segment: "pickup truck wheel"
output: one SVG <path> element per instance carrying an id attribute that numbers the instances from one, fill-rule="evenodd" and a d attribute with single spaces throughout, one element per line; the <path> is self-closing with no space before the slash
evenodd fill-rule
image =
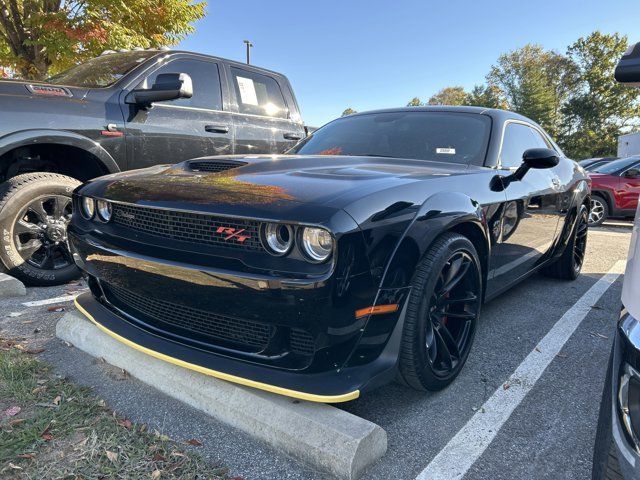
<path id="1" fill-rule="evenodd" d="M 29 285 L 50 286 L 68 282 L 80 276 L 80 271 L 76 266 L 68 249 L 66 229 L 71 217 L 71 192 L 81 183 L 74 179 L 63 175 L 48 173 L 29 173 L 13 177 L 0 185 L 0 230 L 2 234 L 0 241 L 0 260 L 9 273 Z"/>
<path id="2" fill-rule="evenodd" d="M 405 319 L 399 359 L 399 374 L 401 382 L 417 390 L 441 390 L 454 380 L 461 370 L 468 356 L 474 337 L 481 306 L 482 286 L 480 264 L 476 250 L 472 242 L 462 235 L 447 232 L 437 239 L 419 263 L 414 275 Z"/>

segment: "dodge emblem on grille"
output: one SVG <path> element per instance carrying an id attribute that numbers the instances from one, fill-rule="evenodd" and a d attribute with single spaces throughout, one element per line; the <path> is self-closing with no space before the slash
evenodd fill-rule
<path id="1" fill-rule="evenodd" d="M 227 227 L 218 227 L 216 231 L 217 233 L 225 235 L 224 240 L 227 241 L 234 239 L 241 244 L 251 236 L 241 234 L 246 230 L 244 229 L 239 229 Z"/>

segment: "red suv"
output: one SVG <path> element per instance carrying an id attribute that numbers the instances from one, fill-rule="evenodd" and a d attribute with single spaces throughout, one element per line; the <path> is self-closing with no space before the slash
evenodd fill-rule
<path id="1" fill-rule="evenodd" d="M 589 174 L 592 180 L 592 189 L 591 210 L 589 220 L 589 226 L 597 226 L 603 223 L 608 216 L 627 217 L 632 217 L 636 210 L 640 193 L 640 155 L 616 160 L 601 166 Z"/>

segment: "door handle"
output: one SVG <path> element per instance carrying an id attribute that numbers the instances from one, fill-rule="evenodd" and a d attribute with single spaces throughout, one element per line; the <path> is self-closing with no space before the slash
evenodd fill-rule
<path id="1" fill-rule="evenodd" d="M 206 125 L 204 128 L 206 132 L 215 133 L 220 133 L 225 134 L 229 133 L 229 126 L 225 125 Z"/>
<path id="2" fill-rule="evenodd" d="M 301 139 L 302 137 L 300 134 L 288 132 L 283 134 L 283 137 L 288 140 L 293 140 L 297 141 Z"/>

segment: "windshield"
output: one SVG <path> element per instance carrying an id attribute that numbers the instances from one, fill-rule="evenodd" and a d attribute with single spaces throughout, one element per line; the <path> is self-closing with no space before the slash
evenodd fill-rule
<path id="1" fill-rule="evenodd" d="M 631 166 L 640 161 L 640 157 L 629 157 L 627 158 L 619 159 L 597 167 L 593 172 L 612 175 L 617 173 L 622 170 L 626 169 Z"/>
<path id="2" fill-rule="evenodd" d="M 133 69 L 140 64 L 153 56 L 157 55 L 157 51 L 134 51 L 132 52 L 107 54 L 99 57 L 94 58 L 86 62 L 71 68 L 47 79 L 46 82 L 59 85 L 77 86 L 87 88 L 95 88 L 106 87 L 116 82 Z"/>
<path id="3" fill-rule="evenodd" d="M 484 115 L 448 112 L 402 111 L 398 112 L 365 114 L 344 117 L 330 123 L 316 131 L 288 152 L 292 154 L 325 155 L 376 156 L 438 161 L 451 163 L 480 165 L 484 163 L 491 126 L 490 118 Z"/>

